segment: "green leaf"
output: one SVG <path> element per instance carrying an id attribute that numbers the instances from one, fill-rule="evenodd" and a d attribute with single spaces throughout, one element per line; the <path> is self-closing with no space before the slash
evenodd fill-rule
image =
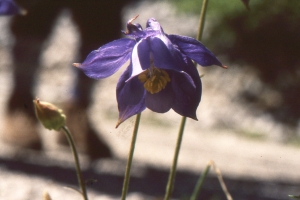
<path id="1" fill-rule="evenodd" d="M 300 199 L 300 195 L 287 195 L 291 198 L 298 199 Z"/>

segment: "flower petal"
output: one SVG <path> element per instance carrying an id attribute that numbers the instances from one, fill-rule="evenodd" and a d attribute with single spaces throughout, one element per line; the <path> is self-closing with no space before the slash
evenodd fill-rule
<path id="1" fill-rule="evenodd" d="M 141 39 L 134 47 L 132 53 L 132 65 L 133 69 L 131 77 L 135 76 L 139 74 L 150 67 L 150 47 L 148 41 L 144 39 Z"/>
<path id="2" fill-rule="evenodd" d="M 16 3 L 12 0 L 0 0 L 0 15 L 8 15 L 23 14 L 24 11 L 18 7 Z"/>
<path id="3" fill-rule="evenodd" d="M 141 112 L 146 108 L 145 103 L 145 91 L 143 85 L 138 79 L 137 77 L 133 78 L 128 81 L 126 80 L 130 77 L 132 69 L 130 65 L 123 73 L 120 78 L 117 85 L 117 97 L 119 113 L 119 117 L 118 121 L 117 126 L 130 117 L 136 114 Z"/>
<path id="4" fill-rule="evenodd" d="M 170 110 L 172 106 L 172 101 L 173 93 L 172 89 L 171 84 L 167 84 L 165 88 L 159 92 L 154 94 L 150 94 L 147 90 L 145 99 L 146 107 L 155 112 L 162 113 L 164 113 Z"/>
<path id="5" fill-rule="evenodd" d="M 150 67 L 151 59 L 153 59 L 155 66 L 159 68 L 166 69 L 181 71 L 184 69 L 185 64 L 182 57 L 182 53 L 177 49 L 174 46 L 169 39 L 165 35 L 162 31 L 154 30 L 150 27 L 144 31 L 147 32 L 147 37 L 146 37 L 138 42 L 133 49 L 132 56 L 133 72 L 131 77 L 135 76 L 139 74 Z M 158 23 L 156 24 L 160 27 Z M 149 36 L 148 34 L 149 31 Z"/>
<path id="6" fill-rule="evenodd" d="M 153 53 L 154 61 L 155 66 L 159 68 L 165 69 L 169 69 L 173 70 L 182 71 L 184 67 L 183 67 L 185 64 L 182 57 L 180 52 L 176 49 L 174 47 L 168 38 L 163 36 L 164 35 L 159 35 L 156 37 L 150 37 L 149 40 L 150 40 L 151 52 Z"/>
<path id="7" fill-rule="evenodd" d="M 130 59 L 131 52 L 136 42 L 134 39 L 123 38 L 118 40 L 113 41 L 101 47 L 97 50 L 91 52 L 87 57 L 83 63 L 78 66 L 87 76 L 91 78 L 98 79 L 105 78 L 113 74 L 123 65 Z"/>
<path id="8" fill-rule="evenodd" d="M 228 68 L 227 67 L 222 65 L 222 64 L 211 51 L 207 49 L 204 45 L 197 40 L 190 37 L 183 36 L 177 35 L 167 35 L 167 36 L 173 44 L 176 44 L 181 52 L 202 66 L 218 65 L 224 68 Z"/>
<path id="9" fill-rule="evenodd" d="M 141 25 L 137 23 L 135 24 L 131 23 L 127 23 L 127 31 L 122 31 L 122 33 L 129 37 L 131 37 L 137 40 L 138 40 L 145 37 L 146 33 L 143 30 Z"/>
<path id="10" fill-rule="evenodd" d="M 146 26 L 146 28 L 151 29 L 157 31 L 163 32 L 163 30 L 160 24 L 157 20 L 153 18 L 149 18 L 147 21 Z"/>
<path id="11" fill-rule="evenodd" d="M 188 60 L 188 65 L 185 70 L 185 72 L 177 73 L 179 72 L 174 72 L 172 75 L 173 79 L 172 80 L 172 89 L 174 93 L 173 101 L 172 105 L 172 109 L 179 114 L 183 116 L 189 117 L 193 119 L 197 120 L 196 111 L 201 99 L 202 87 L 200 78 L 196 68 L 193 64 L 191 60 Z"/>

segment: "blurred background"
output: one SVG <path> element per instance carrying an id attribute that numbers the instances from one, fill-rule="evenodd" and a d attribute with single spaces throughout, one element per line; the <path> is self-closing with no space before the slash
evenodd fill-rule
<path id="1" fill-rule="evenodd" d="M 296 0 L 283 1 L 279 0 L 250 0 L 250 12 L 240 0 L 209 0 L 204 34 L 202 42 L 227 66 L 227 70 L 214 66 L 206 68 L 199 67 L 199 73 L 204 74 L 202 100 L 197 111 L 198 121 L 188 119 L 178 166 L 178 173 L 173 195 L 175 199 L 185 199 L 190 195 L 199 176 L 209 160 L 213 160 L 222 172 L 227 186 L 234 199 L 289 199 L 288 194 L 300 194 L 299 154 L 300 118 L 299 92 L 300 84 L 300 23 L 300 2 Z M 53 198 L 81 199 L 77 193 L 64 187 L 76 187 L 76 178 L 71 155 L 68 148 L 56 143 L 60 133 L 45 130 L 39 126 L 39 132 L 42 142 L 42 150 L 29 150 L 1 141 L 0 150 L 0 199 L 14 200 L 21 199 L 41 199 L 44 191 L 48 191 Z M 118 114 L 115 92 L 117 80 L 123 70 L 122 68 L 118 73 L 109 78 L 96 82 L 92 92 L 92 101 L 87 110 L 93 128 L 109 147 L 112 153 L 110 158 L 91 160 L 87 154 L 80 154 L 85 177 L 90 180 L 88 191 L 91 199 L 119 199 L 126 162 L 135 117 L 128 120 L 115 130 Z M 172 159 L 179 125 L 181 117 L 171 111 L 165 114 L 157 114 L 146 110 L 142 116 L 135 154 L 128 199 L 158 199 L 163 196 Z M 72 19 L 72 13 L 67 9 L 63 9 L 56 20 L 49 36 L 43 45 L 38 68 L 34 82 L 34 94 L 42 100 L 62 105 L 72 97 L 77 74 L 71 63 L 84 61 L 79 59 L 80 36 L 78 27 Z M 153 17 L 159 21 L 166 33 L 184 35 L 195 37 L 197 33 L 198 19 L 202 4 L 201 0 L 168 0 L 163 1 L 134 1 L 122 8 L 123 31 L 127 21 L 138 14 L 136 21 L 144 27 L 148 18 Z M 2 135 L 5 126 L 7 103 L 13 89 L 13 63 L 12 50 L 16 41 L 9 28 L 13 17 L 0 17 L 0 126 Z M 226 199 L 224 195 L 213 171 L 212 170 L 198 199 Z"/>

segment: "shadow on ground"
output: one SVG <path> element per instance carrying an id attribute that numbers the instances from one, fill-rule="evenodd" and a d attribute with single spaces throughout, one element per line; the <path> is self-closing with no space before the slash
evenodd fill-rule
<path id="1" fill-rule="evenodd" d="M 296 188 L 299 184 L 286 181 L 274 181 L 270 182 L 245 179 L 237 179 L 229 177 L 224 177 L 224 179 L 229 191 L 234 199 L 252 200 L 257 199 L 266 200 L 289 199 L 287 195 L 297 192 Z M 51 179 L 52 180 L 67 186 L 76 187 L 77 185 L 75 170 L 70 167 L 65 167 L 52 165 L 36 164 L 22 160 L 6 158 L 0 158 L 0 166 L 13 173 L 24 173 L 30 176 L 38 176 L 47 180 Z M 143 195 L 153 197 L 152 199 L 160 199 L 163 195 L 165 191 L 165 187 L 168 177 L 169 171 L 166 169 L 161 169 L 147 166 L 143 166 L 142 173 L 138 176 L 133 175 L 130 181 L 129 192 L 137 192 Z M 82 171 L 83 175 L 86 179 L 97 180 L 95 182 L 88 184 L 88 188 L 100 193 L 115 196 L 120 196 L 123 182 L 123 172 L 114 174 L 101 172 L 97 169 L 96 164 Z M 199 174 L 181 170 L 177 173 L 175 186 L 172 197 L 179 199 L 187 199 L 192 192 L 193 188 L 197 181 Z M 226 199 L 226 198 L 216 177 L 212 172 L 211 175 L 205 180 L 203 188 L 198 198 L 208 200 Z M 125 171 L 125 167 L 126 161 L 118 161 L 125 165 L 124 166 Z"/>

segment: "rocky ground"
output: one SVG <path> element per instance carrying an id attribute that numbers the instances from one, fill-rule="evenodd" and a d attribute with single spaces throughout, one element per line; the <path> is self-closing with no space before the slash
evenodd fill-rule
<path id="1" fill-rule="evenodd" d="M 205 75 L 203 79 L 203 97 L 197 113 L 199 121 L 188 120 L 185 133 L 178 165 L 179 170 L 174 191 L 174 198 L 183 199 L 191 193 L 199 175 L 206 166 L 209 160 L 213 160 L 222 172 L 226 184 L 234 199 L 288 199 L 287 194 L 300 194 L 300 164 L 297 158 L 300 154 L 300 149 L 294 146 L 282 144 L 282 137 L 288 129 L 275 123 L 270 117 L 239 100 L 238 95 L 241 88 L 262 87 L 252 70 L 227 63 L 225 57 L 220 56 L 221 61 L 230 67 L 226 70 L 216 67 L 212 70 L 208 69 L 200 69 L 200 73 Z M 21 150 L 3 143 L 0 144 L 0 200 L 35 200 L 42 199 L 44 192 L 49 192 L 53 199 L 81 199 L 80 195 L 71 188 L 76 187 L 76 178 L 72 158 L 68 150 L 57 145 L 55 139 L 58 133 L 41 129 L 45 151 L 39 152 Z M 115 75 L 98 83 L 94 95 L 94 103 L 89 111 L 94 126 L 113 149 L 114 158 L 90 163 L 86 156 L 80 156 L 85 178 L 98 180 L 87 185 L 90 199 L 119 199 L 134 121 L 133 117 L 116 129 L 117 110 L 114 90 L 117 79 L 121 72 Z M 146 110 L 142 115 L 141 124 L 138 135 L 128 199 L 157 199 L 163 195 L 174 150 L 178 128 L 181 117 L 171 111 L 165 114 L 156 114 Z M 52 36 L 45 46 L 45 51 L 41 60 L 43 67 L 40 71 L 36 89 L 37 95 L 40 99 L 56 103 L 67 101 L 74 78 L 74 72 L 70 64 L 76 60 L 76 51 L 78 43 L 75 27 L 70 20 L 69 13 L 65 10 L 59 19 Z M 142 3 L 126 9 L 124 13 L 124 22 L 137 14 L 141 14 L 137 21 L 143 25 L 149 17 L 156 17 L 164 28 L 165 32 L 192 36 L 196 34 L 197 20 L 195 16 L 178 15 L 167 3 Z M 9 51 L 13 41 L 7 28 L 10 18 L 0 18 L 0 25 L 0 72 L 0 122 L 3 122 L 5 106 L 11 87 L 11 62 Z M 214 172 L 210 172 L 200 199 L 225 199 Z"/>

